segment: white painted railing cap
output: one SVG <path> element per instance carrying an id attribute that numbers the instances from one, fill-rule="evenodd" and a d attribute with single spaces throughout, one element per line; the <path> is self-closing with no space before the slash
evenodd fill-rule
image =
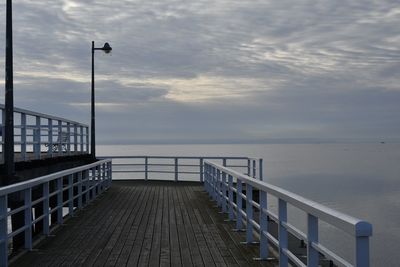
<path id="1" fill-rule="evenodd" d="M 358 237 L 366 236 L 367 237 L 372 235 L 373 229 L 371 224 L 365 221 L 359 221 L 355 226 L 355 235 Z"/>

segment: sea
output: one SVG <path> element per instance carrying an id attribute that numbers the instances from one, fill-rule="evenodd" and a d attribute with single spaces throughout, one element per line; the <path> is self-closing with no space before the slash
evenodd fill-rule
<path id="1" fill-rule="evenodd" d="M 400 253 L 398 253 L 400 238 L 400 143 L 389 143 L 321 144 L 239 144 L 179 145 L 101 145 L 97 146 L 97 152 L 99 156 L 131 155 L 158 156 L 241 156 L 263 158 L 264 181 L 273 184 L 347 214 L 370 222 L 373 226 L 373 235 L 370 241 L 371 266 L 400 266 Z M 320 235 L 321 243 L 325 244 L 347 259 L 352 258 L 354 251 L 354 239 L 328 225 L 320 222 Z M 305 231 L 305 215 L 293 207 L 289 211 L 289 219 L 299 224 L 299 228 Z"/>

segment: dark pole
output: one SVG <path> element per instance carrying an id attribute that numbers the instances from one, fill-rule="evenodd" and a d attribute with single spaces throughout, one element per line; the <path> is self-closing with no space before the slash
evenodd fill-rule
<path id="1" fill-rule="evenodd" d="M 94 160 L 96 158 L 95 151 L 95 105 L 95 94 L 94 90 L 95 86 L 94 71 L 94 51 L 95 53 L 94 41 L 92 41 L 92 72 L 91 91 L 91 155 Z"/>
<path id="2" fill-rule="evenodd" d="M 12 0 L 7 0 L 6 7 L 6 47 L 5 78 L 5 120 L 4 124 L 5 128 L 4 139 L 4 164 L 6 176 L 6 181 L 3 181 L 3 183 L 7 184 L 11 182 L 11 177 L 15 174 L 14 159 L 14 121 L 13 84 L 13 50 L 12 43 L 13 45 L 12 36 Z"/>

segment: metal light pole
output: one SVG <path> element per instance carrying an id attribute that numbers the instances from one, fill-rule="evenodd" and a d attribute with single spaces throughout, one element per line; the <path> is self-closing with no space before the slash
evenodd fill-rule
<path id="1" fill-rule="evenodd" d="M 95 146 L 96 142 L 95 141 L 95 87 L 94 66 L 94 54 L 95 50 L 103 50 L 106 54 L 110 53 L 112 49 L 111 46 L 107 43 L 105 43 L 103 47 L 99 48 L 95 48 L 95 45 L 93 40 L 92 43 L 92 71 L 91 92 L 91 155 L 94 160 L 96 157 Z"/>
<path id="2" fill-rule="evenodd" d="M 5 71 L 5 111 L 4 118 L 5 120 L 4 125 L 5 129 L 4 138 L 4 147 L 3 151 L 4 163 L 6 177 L 6 181 L 3 181 L 3 183 L 8 184 L 15 172 L 14 159 L 14 117 L 13 88 L 13 56 L 12 23 L 12 0 L 7 0 L 6 5 L 6 48 Z"/>

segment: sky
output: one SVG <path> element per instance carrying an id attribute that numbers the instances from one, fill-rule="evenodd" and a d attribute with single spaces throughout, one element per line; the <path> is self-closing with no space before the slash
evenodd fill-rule
<path id="1" fill-rule="evenodd" d="M 398 1 L 380 0 L 268 0 L 234 1 L 188 0 L 184 1 L 168 0 L 137 1 L 86 0 L 14 0 L 14 92 L 15 106 L 90 124 L 91 40 L 99 47 L 108 41 L 113 49 L 111 56 L 96 50 L 95 58 L 96 86 L 96 134 L 98 143 L 245 143 L 270 142 L 317 142 L 345 140 L 368 141 L 400 141 L 400 6 Z M 4 69 L 5 45 L 5 0 L 0 5 L 0 64 Z M 0 102 L 4 102 L 4 70 L 0 75 Z"/>

